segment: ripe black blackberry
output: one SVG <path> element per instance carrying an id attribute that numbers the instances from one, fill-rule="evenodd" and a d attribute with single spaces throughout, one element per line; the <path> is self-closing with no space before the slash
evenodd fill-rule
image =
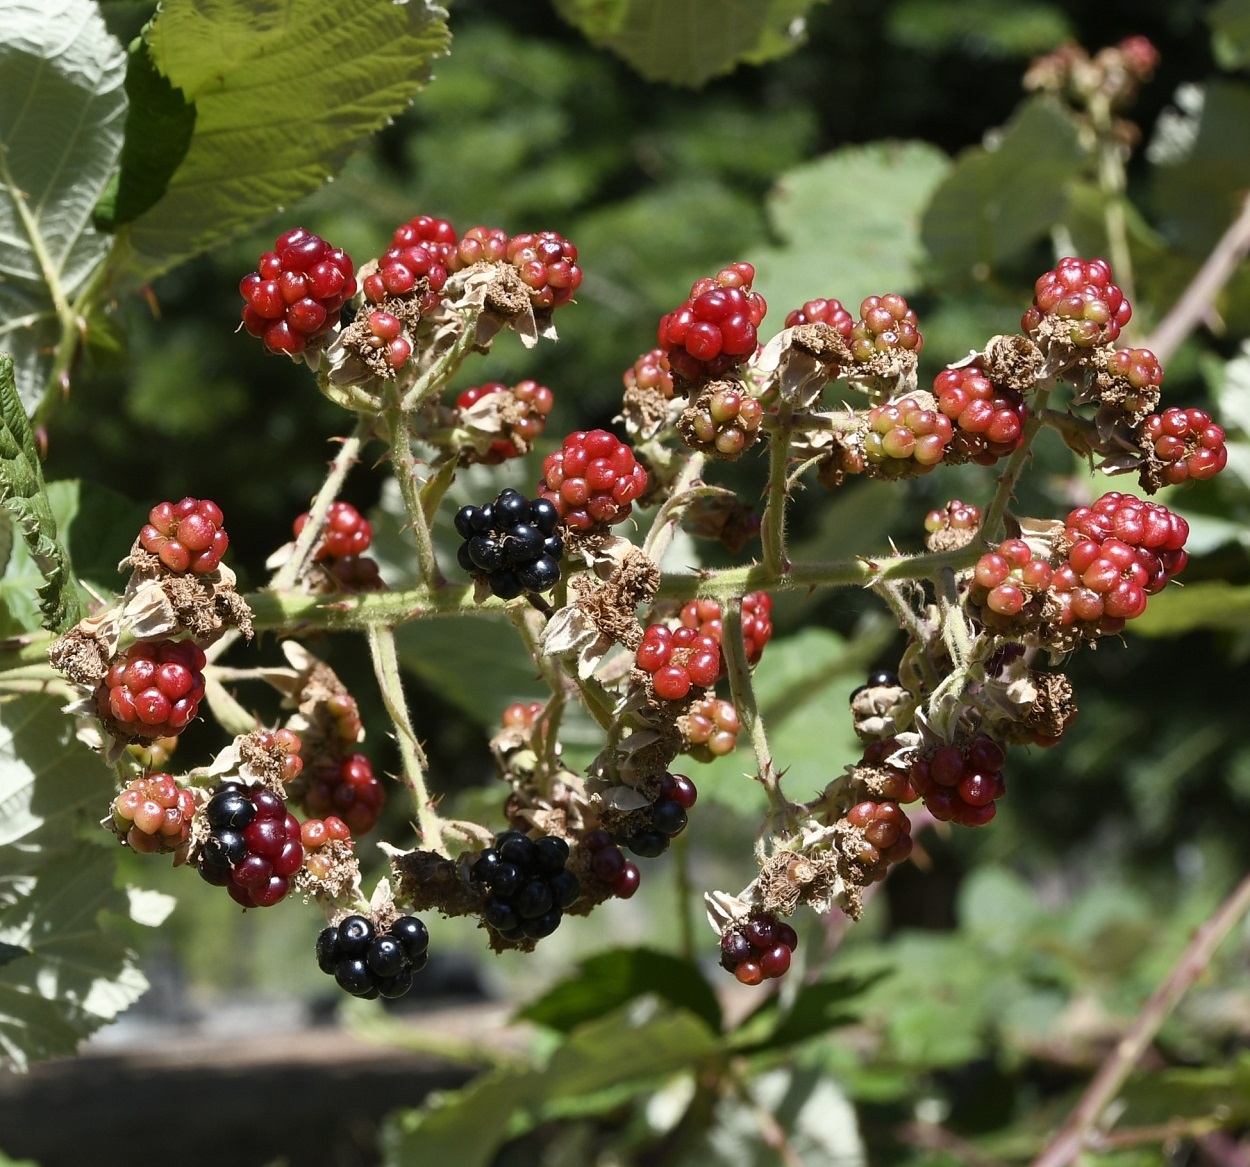
<path id="1" fill-rule="evenodd" d="M 660 785 L 659 796 L 650 808 L 648 824 L 617 840 L 641 858 L 655 858 L 666 852 L 672 839 L 684 831 L 688 821 L 687 812 L 697 801 L 697 790 L 694 783 L 685 775 L 666 773 Z"/>
<path id="2" fill-rule="evenodd" d="M 563 911 L 579 899 L 581 888 L 577 876 L 565 867 L 571 850 L 565 840 L 545 835 L 533 840 L 518 830 L 509 830 L 497 836 L 494 846 L 482 852 L 471 868 L 471 879 L 489 890 L 482 914 L 486 924 L 507 941 L 538 940 L 554 932 L 560 923 Z"/>
<path id="3" fill-rule="evenodd" d="M 564 549 L 563 539 L 557 531 L 560 517 L 554 504 L 542 498 L 531 501 L 514 489 L 506 488 L 486 507 L 464 506 L 457 513 L 453 522 L 463 541 L 458 553 L 458 562 L 465 571 L 477 578 L 485 579 L 493 593 L 502 599 L 513 599 L 526 591 L 539 592 L 550 590 L 560 579 L 560 562 Z"/>
<path id="4" fill-rule="evenodd" d="M 353 995 L 366 999 L 402 997 L 411 989 L 415 975 L 424 969 L 427 960 L 428 932 L 423 922 L 415 916 L 402 916 L 381 932 L 365 916 L 351 915 L 320 932 L 316 944 L 317 963 L 322 971 L 333 976 L 340 987 Z"/>

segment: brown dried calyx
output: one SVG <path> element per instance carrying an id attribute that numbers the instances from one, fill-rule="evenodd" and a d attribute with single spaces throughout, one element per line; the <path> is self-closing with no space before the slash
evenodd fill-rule
<path id="1" fill-rule="evenodd" d="M 1022 334 L 995 335 L 990 339 L 977 362 L 989 380 L 996 384 L 1020 393 L 1028 392 L 1035 386 L 1041 374 L 1044 363 L 1043 353 L 1033 341 Z"/>
<path id="2" fill-rule="evenodd" d="M 223 564 L 213 571 L 202 575 L 172 572 L 158 557 L 145 550 L 136 540 L 127 557 L 120 562 L 119 570 L 131 569 L 132 573 L 121 601 L 120 625 L 123 632 L 141 640 L 167 635 L 179 628 L 186 630 L 202 646 L 211 643 L 229 628 L 236 628 L 249 640 L 252 635 L 252 613 L 237 591 L 235 573 Z"/>
<path id="3" fill-rule="evenodd" d="M 1002 726 L 1003 739 L 1009 743 L 1023 743 L 1050 746 L 1058 743 L 1066 729 L 1077 716 L 1078 710 L 1073 687 L 1065 674 L 1030 669 L 1027 675 L 1036 692 L 1032 705 L 1025 709 L 1017 721 Z"/>
<path id="4" fill-rule="evenodd" d="M 757 897 L 763 909 L 776 915 L 791 915 L 801 904 L 823 913 L 838 905 L 853 919 L 858 919 L 862 911 L 858 888 L 848 884 L 841 869 L 840 857 L 832 850 L 812 851 L 777 851 L 765 861 L 756 882 Z"/>

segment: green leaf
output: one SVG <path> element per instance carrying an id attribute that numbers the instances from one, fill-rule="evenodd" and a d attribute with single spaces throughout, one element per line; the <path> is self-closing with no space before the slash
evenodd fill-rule
<path id="1" fill-rule="evenodd" d="M 150 278 L 179 261 L 237 234 L 317 188 L 336 171 L 353 148 L 406 107 L 412 97 L 430 78 L 432 60 L 447 51 L 446 11 L 427 0 L 357 0 L 349 5 L 316 0 L 167 0 L 145 35 L 156 70 L 195 107 L 196 119 L 190 146 L 160 200 L 129 224 L 128 276 L 135 281 Z"/>
<path id="2" fill-rule="evenodd" d="M 848 1007 L 870 987 L 889 973 L 887 969 L 876 973 L 838 977 L 802 985 L 790 1006 L 783 1008 L 780 995 L 774 995 L 748 1016 L 731 1036 L 735 1044 L 751 1052 L 781 1049 L 802 1042 L 857 1019 L 858 1014 Z"/>
<path id="3" fill-rule="evenodd" d="M 998 264 L 1030 246 L 1062 217 L 1065 204 L 1064 185 L 1087 165 L 1089 156 L 1079 139 L 1078 129 L 1070 116 L 1055 103 L 1041 98 L 1026 102 L 1004 130 L 988 138 L 985 146 L 965 150 L 935 194 L 923 218 L 922 237 L 932 263 L 945 275 L 983 277 Z"/>
<path id="4" fill-rule="evenodd" d="M 0 1053 L 20 1067 L 35 1059 L 73 1052 L 79 1042 L 137 999 L 148 986 L 124 945 L 101 929 L 98 918 L 102 912 L 128 914 L 127 895 L 113 886 L 116 847 L 99 847 L 79 841 L 78 828 L 92 823 L 106 809 L 114 788 L 110 771 L 74 737 L 74 723 L 60 712 L 61 700 L 46 695 L 25 695 L 0 702 L 0 944 L 23 951 L 0 967 Z"/>
<path id="5" fill-rule="evenodd" d="M 386 1167 L 423 1167 L 431 1163 L 453 1163 L 458 1167 L 487 1167 L 500 1143 L 533 1127 L 550 1114 L 591 1113 L 615 1106 L 677 1071 L 695 1066 L 718 1050 L 717 1038 L 702 1021 L 684 1010 L 671 1010 L 640 1002 L 575 1029 L 542 1069 L 505 1069 L 483 1075 L 461 1091 L 435 1097 L 421 1109 L 392 1115 L 383 1137 Z"/>
<path id="6" fill-rule="evenodd" d="M 0 46 L 0 341 L 14 356 L 20 400 L 32 412 L 45 392 L 64 325 L 73 328 L 70 306 L 103 261 L 111 241 L 91 225 L 91 210 L 113 173 L 121 147 L 126 98 L 122 88 L 126 54 L 107 30 L 93 0 L 8 0 Z"/>
<path id="7" fill-rule="evenodd" d="M 886 26 L 889 39 L 902 46 L 934 53 L 956 50 L 973 57 L 997 57 L 1030 56 L 1047 51 L 1074 35 L 1071 24 L 1061 10 L 1048 4 L 1021 0 L 1007 7 L 993 0 L 903 0 L 888 9 Z"/>
<path id="8" fill-rule="evenodd" d="M 865 296 L 890 292 L 908 293 L 919 285 L 918 265 L 924 254 L 919 241 L 919 221 L 933 191 L 950 167 L 943 152 L 923 142 L 875 143 L 841 149 L 781 175 L 768 202 L 769 217 L 780 244 L 750 256 L 758 271 L 754 287 L 778 307 L 799 305 L 809 299 L 837 297 L 854 312 Z"/>
<path id="9" fill-rule="evenodd" d="M 1207 12 L 1207 19 L 1212 31 L 1212 46 L 1215 57 L 1222 67 L 1229 70 L 1243 67 L 1250 62 L 1250 0 L 1221 0 Z"/>
<path id="10" fill-rule="evenodd" d="M 196 121 L 196 108 L 155 68 L 148 43 L 138 37 L 129 48 L 125 88 L 129 103 L 119 170 L 97 204 L 94 213 L 95 223 L 100 229 L 111 231 L 152 207 L 164 194 L 171 178 L 188 151 Z"/>
<path id="11" fill-rule="evenodd" d="M 0 352 L 0 500 L 20 527 L 28 549 L 43 575 L 38 591 L 44 626 L 54 631 L 62 631 L 78 621 L 82 613 L 67 554 L 57 539 L 57 528 L 44 483 L 42 470 L 30 425 L 15 386 L 12 358 Z"/>
<path id="12" fill-rule="evenodd" d="M 1250 627 L 1250 586 L 1232 584 L 1222 581 L 1210 581 L 1169 588 L 1157 596 L 1151 598 L 1145 613 L 1133 622 L 1133 633 L 1154 637 L 1175 636 L 1202 628 L 1231 630 Z"/>
<path id="13" fill-rule="evenodd" d="M 696 966 L 687 960 L 650 949 L 611 949 L 584 960 L 576 975 L 559 983 L 517 1013 L 517 1017 L 565 1033 L 638 997 L 652 993 L 702 1019 L 714 1031 L 720 1031 L 721 1011 L 716 996 Z"/>
<path id="14" fill-rule="evenodd" d="M 558 12 L 567 21 L 580 29 L 591 41 L 619 55 L 647 80 L 694 88 L 744 62 L 758 63 L 788 53 L 800 43 L 804 16 L 815 0 L 661 0 L 554 0 Z"/>

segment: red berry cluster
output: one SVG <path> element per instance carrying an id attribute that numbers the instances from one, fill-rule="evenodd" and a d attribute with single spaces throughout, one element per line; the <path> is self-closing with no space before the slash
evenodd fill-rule
<path id="1" fill-rule="evenodd" d="M 943 530 L 974 531 L 979 528 L 982 517 L 981 509 L 973 504 L 966 504 L 957 499 L 953 499 L 943 508 L 929 511 L 924 521 L 924 530 L 931 535 Z"/>
<path id="2" fill-rule="evenodd" d="M 914 761 L 910 770 L 910 781 L 932 815 L 940 821 L 954 821 L 966 826 L 982 826 L 992 820 L 996 812 L 996 800 L 1004 796 L 1005 786 L 1001 771 L 1006 756 L 1000 746 L 984 734 L 978 734 L 962 748 L 952 744 L 942 746 L 927 758 Z"/>
<path id="3" fill-rule="evenodd" d="M 285 785 L 296 779 L 303 771 L 303 761 L 300 755 L 302 744 L 301 738 L 294 732 L 288 729 L 281 728 L 274 730 L 260 730 L 253 733 L 251 739 L 256 748 L 270 755 L 277 763 L 279 780 Z"/>
<path id="4" fill-rule="evenodd" d="M 412 342 L 404 333 L 404 325 L 398 316 L 378 308 L 369 313 L 366 319 L 368 334 L 361 342 L 374 352 L 384 353 L 385 364 L 393 371 L 397 371 L 405 365 L 411 357 L 413 350 Z"/>
<path id="5" fill-rule="evenodd" d="M 761 912 L 751 916 L 744 922 L 725 931 L 721 938 L 721 966 L 732 973 L 741 984 L 758 986 L 763 980 L 782 977 L 790 967 L 792 955 L 798 944 L 798 937 L 791 926 L 768 913 Z"/>
<path id="6" fill-rule="evenodd" d="M 1161 505 L 1110 491 L 1091 505 L 1071 510 L 1065 522 L 1065 537 L 1069 544 L 1067 560 L 1055 570 L 1052 591 L 1060 605 L 1059 626 L 1094 625 L 1099 633 L 1120 632 L 1125 621 L 1142 615 L 1148 596 L 1158 592 L 1186 566 L 1187 555 L 1183 548 L 1188 532 L 1187 522 Z"/>
<path id="7" fill-rule="evenodd" d="M 96 694 L 97 709 L 105 724 L 119 736 L 146 739 L 174 736 L 182 732 L 196 715 L 205 690 L 203 672 L 206 661 L 203 651 L 190 640 L 137 642 L 113 661 Z"/>
<path id="8" fill-rule="evenodd" d="M 112 802 L 112 819 L 115 830 L 133 850 L 144 853 L 176 851 L 189 841 L 192 819 L 196 810 L 194 795 L 190 790 L 180 788 L 170 774 L 158 773 L 132 780 Z"/>
<path id="9" fill-rule="evenodd" d="M 331 873 L 334 860 L 329 846 L 336 842 L 354 846 L 351 831 L 341 819 L 335 816 L 328 816 L 324 819 L 310 818 L 300 824 L 300 839 L 305 851 L 304 868 L 316 879 L 325 880 Z"/>
<path id="10" fill-rule="evenodd" d="M 1067 337 L 1073 345 L 1084 348 L 1115 341 L 1132 314 L 1132 309 L 1119 287 L 1112 283 L 1112 270 L 1104 259 L 1086 261 L 1072 256 L 1060 260 L 1055 269 L 1044 274 L 1036 280 L 1033 304 L 1022 316 L 1022 328 L 1028 335 L 1036 335 L 1043 319 L 1050 318 L 1068 322 Z"/>
<path id="11" fill-rule="evenodd" d="M 742 600 L 742 627 L 745 652 L 748 664 L 754 666 L 760 660 L 765 646 L 774 633 L 771 619 L 772 601 L 768 593 L 762 591 L 745 594 Z M 713 639 L 718 646 L 722 643 L 723 625 L 720 603 L 711 599 L 700 599 L 687 602 L 682 608 L 679 618 L 683 627 L 693 629 Z"/>
<path id="12" fill-rule="evenodd" d="M 568 303 L 582 283 L 583 275 L 577 261 L 578 253 L 574 245 L 553 230 L 537 233 L 526 233 L 509 238 L 506 248 L 506 258 L 518 271 L 522 281 L 529 290 L 532 307 L 542 310 L 553 310 Z"/>
<path id="13" fill-rule="evenodd" d="M 921 399 L 911 396 L 870 409 L 867 420 L 868 430 L 863 439 L 864 457 L 877 473 L 887 477 L 927 472 L 942 462 L 952 437 L 952 423 L 945 414 L 927 407 Z"/>
<path id="14" fill-rule="evenodd" d="M 1107 371 L 1114 376 L 1127 381 L 1133 390 L 1138 391 L 1139 396 L 1124 399 L 1121 406 L 1128 412 L 1153 409 L 1158 400 L 1163 378 L 1163 369 L 1154 353 L 1147 349 L 1119 348 L 1107 358 Z"/>
<path id="15" fill-rule="evenodd" d="M 652 686 L 657 698 L 676 701 L 684 699 L 693 687 L 706 688 L 714 685 L 721 671 L 721 658 L 718 640 L 683 625 L 675 630 L 663 624 L 653 624 L 646 628 L 636 655 L 636 664 L 639 669 L 651 675 Z"/>
<path id="16" fill-rule="evenodd" d="M 391 246 L 399 249 L 420 246 L 431 252 L 444 265 L 451 269 L 458 242 L 457 233 L 449 221 L 420 214 L 396 228 L 392 235 Z"/>
<path id="17" fill-rule="evenodd" d="M 323 561 L 361 555 L 371 546 L 372 530 L 370 523 L 354 506 L 344 501 L 335 501 L 330 504 L 320 538 L 313 553 L 316 561 Z M 308 523 L 309 513 L 305 512 L 296 518 L 293 525 L 293 533 L 297 538 Z"/>
<path id="18" fill-rule="evenodd" d="M 222 526 L 223 514 L 215 502 L 187 497 L 177 503 L 161 502 L 149 511 L 149 521 L 140 531 L 139 542 L 143 549 L 157 556 L 169 571 L 180 573 L 205 574 L 215 571 L 230 542 Z"/>
<path id="19" fill-rule="evenodd" d="M 394 231 L 391 245 L 377 261 L 377 270 L 365 277 L 362 282 L 365 299 L 371 303 L 380 304 L 389 296 L 400 296 L 414 292 L 420 280 L 425 282 L 420 310 L 427 313 L 437 302 L 437 295 L 446 283 L 453 248 L 456 242 L 454 230 L 449 223 L 421 216 Z"/>
<path id="20" fill-rule="evenodd" d="M 946 369 L 935 378 L 933 392 L 942 413 L 951 420 L 954 430 L 950 453 L 953 461 L 970 461 L 989 466 L 1014 451 L 1022 443 L 1024 425 L 1028 415 L 1027 406 L 1018 394 L 996 385 L 977 368 Z"/>
<path id="21" fill-rule="evenodd" d="M 1055 572 L 1045 558 L 1035 557 L 1028 543 L 1022 539 L 1014 538 L 1001 542 L 997 549 L 982 556 L 974 567 L 974 581 L 970 594 L 970 602 L 995 616 L 1010 617 L 1018 615 L 1032 597 L 1050 587 Z M 993 620 L 987 615 L 987 622 L 993 627 Z"/>
<path id="22" fill-rule="evenodd" d="M 687 300 L 678 308 L 661 319 L 658 330 L 659 347 L 667 354 L 672 371 L 689 382 L 696 383 L 725 373 L 755 351 L 757 344 L 757 329 L 767 310 L 764 298 L 750 289 L 755 273 L 750 263 L 738 262 L 720 271 L 717 276 L 696 281 Z"/>
<path id="23" fill-rule="evenodd" d="M 506 262 L 509 238 L 503 229 L 475 226 L 466 232 L 458 244 L 454 255 L 451 259 L 451 270 L 458 271 L 479 262 L 496 263 Z"/>
<path id="24" fill-rule="evenodd" d="M 818 298 L 807 302 L 800 308 L 791 311 L 785 319 L 785 327 L 789 328 L 812 323 L 824 323 L 834 328 L 849 346 L 853 338 L 855 322 L 851 315 L 838 300 Z"/>
<path id="25" fill-rule="evenodd" d="M 868 363 L 878 354 L 902 351 L 919 354 L 923 346 L 923 338 L 917 329 L 917 316 L 901 295 L 889 294 L 884 296 L 871 296 L 862 301 L 860 308 L 861 318 L 853 325 L 851 337 L 848 342 L 853 358 L 860 363 Z"/>
<path id="26" fill-rule="evenodd" d="M 731 459 L 736 458 L 757 437 L 763 416 L 763 408 L 759 401 L 731 386 L 723 385 L 710 394 L 705 394 L 683 419 L 680 428 L 681 435 L 688 446 Z"/>
<path id="27" fill-rule="evenodd" d="M 554 406 L 554 395 L 549 388 L 533 380 L 524 380 L 511 387 L 499 382 L 487 383 L 464 390 L 457 398 L 456 405 L 459 410 L 466 410 L 487 396 L 499 393 L 510 394 L 519 407 L 520 419 L 506 422 L 506 430 L 520 440 L 520 445 L 508 438 L 502 438 L 491 443 L 485 456 L 474 460 L 493 465 L 518 456 L 528 450 L 545 429 L 547 418 Z"/>
<path id="28" fill-rule="evenodd" d="M 633 504 L 647 487 L 647 473 L 636 461 L 632 450 L 607 430 L 576 431 L 564 439 L 561 449 L 547 456 L 543 464 L 543 477 L 538 486 L 538 494 L 553 505 L 568 528 L 575 531 L 587 531 L 599 524 L 617 524 L 629 517 Z"/>
<path id="29" fill-rule="evenodd" d="M 1228 456 L 1223 429 L 1212 422 L 1210 415 L 1199 409 L 1168 408 L 1163 413 L 1149 416 L 1142 425 L 1142 434 L 1150 452 L 1163 464 L 1160 474 L 1164 484 L 1175 485 L 1191 480 L 1207 480 L 1225 468 Z"/>
<path id="30" fill-rule="evenodd" d="M 657 392 L 667 399 L 674 396 L 674 387 L 672 373 L 668 357 L 662 349 L 656 348 L 641 355 L 623 375 L 623 382 L 627 389 L 636 387 Z"/>
<path id="31" fill-rule="evenodd" d="M 260 337 L 271 351 L 296 355 L 304 350 L 309 340 L 330 331 L 338 321 L 339 310 L 356 292 L 353 263 L 343 250 L 331 247 L 324 240 L 302 228 L 293 228 L 276 239 L 274 249 L 263 254 L 258 262 L 258 270 L 245 276 L 238 287 L 246 303 L 241 317 L 249 334 Z"/>
<path id="32" fill-rule="evenodd" d="M 708 760 L 728 754 L 736 748 L 737 737 L 741 729 L 741 721 L 733 702 L 709 695 L 693 705 L 679 724 L 688 747 L 694 747 L 687 752 L 702 759 L 705 754 Z"/>
<path id="33" fill-rule="evenodd" d="M 216 886 L 226 886 L 231 897 L 244 907 L 270 907 L 285 897 L 290 888 L 290 879 L 305 862 L 299 822 L 288 812 L 282 799 L 262 785 L 244 786 L 232 782 L 217 789 L 204 811 L 211 832 L 200 850 L 196 866 L 203 879 Z"/>
<path id="34" fill-rule="evenodd" d="M 913 848 L 910 819 L 896 802 L 866 800 L 855 805 L 847 812 L 846 821 L 863 833 L 852 854 L 855 861 L 865 869 L 865 883 L 873 883 L 885 878 L 890 865 L 900 863 L 909 857 Z"/>
<path id="35" fill-rule="evenodd" d="M 340 760 L 335 760 L 314 768 L 312 780 L 303 796 L 304 808 L 312 815 L 320 817 L 333 814 L 342 819 L 354 835 L 365 834 L 375 826 L 385 799 L 385 791 L 365 754 L 353 753 Z"/>
<path id="36" fill-rule="evenodd" d="M 589 854 L 589 868 L 595 878 L 609 886 L 613 895 L 621 899 L 630 899 L 636 892 L 640 884 L 640 871 L 636 864 L 626 859 L 624 854 L 608 832 L 600 828 L 589 831 L 582 837 L 581 844 Z"/>

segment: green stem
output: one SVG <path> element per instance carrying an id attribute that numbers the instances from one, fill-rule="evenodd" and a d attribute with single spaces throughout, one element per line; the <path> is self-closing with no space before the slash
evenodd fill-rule
<path id="1" fill-rule="evenodd" d="M 384 705 L 394 724 L 403 766 L 403 780 L 410 790 L 416 806 L 418 830 L 424 847 L 443 855 L 447 853 L 442 837 L 442 821 L 435 809 L 426 786 L 425 776 L 427 760 L 410 722 L 395 643 L 393 627 L 375 624 L 368 629 L 368 638 L 375 671 Z"/>
<path id="2" fill-rule="evenodd" d="M 931 640 L 932 630 L 926 626 L 902 593 L 902 584 L 892 581 L 881 581 L 873 585 L 872 590 L 887 603 L 909 640 L 919 645 L 923 650 L 918 655 L 926 688 L 931 692 L 938 686 L 940 680 L 928 650 Z"/>
<path id="3" fill-rule="evenodd" d="M 703 472 L 705 456 L 700 453 L 693 453 L 686 462 L 672 487 L 670 495 L 661 507 L 644 541 L 642 550 L 658 565 L 662 560 L 671 541 L 682 511 L 689 501 L 683 498 Z"/>
<path id="4" fill-rule="evenodd" d="M 1098 94 L 1090 103 L 1090 112 L 1097 138 L 1099 184 L 1104 196 L 1104 221 L 1108 242 L 1108 249 L 1117 284 L 1131 303 L 1136 300 L 1125 203 L 1126 180 L 1124 148 L 1114 134 L 1114 118 L 1107 100 Z"/>
<path id="5" fill-rule="evenodd" d="M 428 587 L 437 590 L 447 584 L 437 561 L 430 525 L 423 502 L 421 488 L 418 484 L 418 465 L 412 451 L 412 437 L 410 429 L 410 415 L 401 408 L 388 408 L 383 415 L 394 470 L 416 545 L 419 574 Z"/>
<path id="6" fill-rule="evenodd" d="M 773 576 L 785 575 L 789 567 L 786 551 L 785 520 L 785 508 L 787 500 L 787 471 L 790 443 L 790 420 L 793 407 L 784 399 L 779 405 L 775 432 L 770 436 L 769 475 L 767 502 L 761 522 L 761 533 L 764 567 Z"/>
<path id="7" fill-rule="evenodd" d="M 441 391 L 473 348 L 478 315 L 473 314 L 463 318 L 463 327 L 452 345 L 437 357 L 429 367 L 418 378 L 404 395 L 398 407 L 408 413 L 416 408 L 428 397 Z"/>
<path id="8" fill-rule="evenodd" d="M 678 835 L 673 841 L 673 852 L 674 886 L 677 902 L 676 906 L 679 930 L 679 941 L 682 954 L 688 962 L 694 962 L 697 955 L 693 921 L 691 917 L 691 902 L 693 894 L 693 885 L 690 875 L 689 832 Z"/>
<path id="9" fill-rule="evenodd" d="M 311 505 L 308 520 L 297 538 L 289 559 L 279 569 L 269 586 L 275 593 L 290 590 L 301 579 L 311 560 L 317 542 L 321 536 L 330 505 L 336 499 L 351 468 L 358 460 L 361 449 L 372 430 L 373 417 L 361 415 L 351 435 L 343 439 L 339 450 L 332 461 L 328 473 Z"/>
<path id="10" fill-rule="evenodd" d="M 981 529 L 982 540 L 994 546 L 1001 541 L 1005 514 L 1016 484 L 1032 451 L 1032 444 L 1047 415 L 1047 404 L 1054 385 L 1053 378 L 1038 384 L 1035 396 L 1029 407 L 1029 416 L 1024 426 L 1022 443 L 1011 455 L 999 480 L 995 495 L 986 513 Z"/>

